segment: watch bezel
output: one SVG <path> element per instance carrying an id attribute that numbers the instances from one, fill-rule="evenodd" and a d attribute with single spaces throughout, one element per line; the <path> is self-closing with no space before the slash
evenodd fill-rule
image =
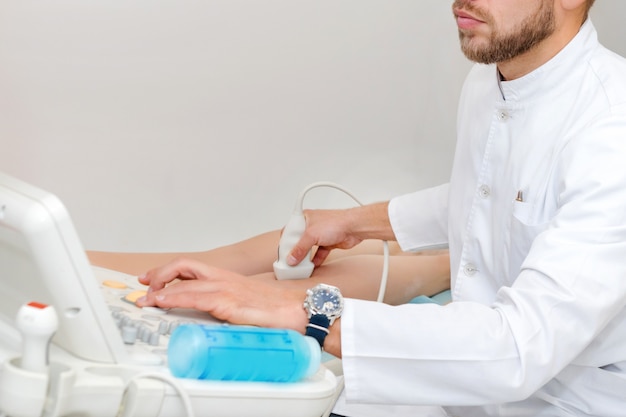
<path id="1" fill-rule="evenodd" d="M 340 317 L 344 307 L 344 299 L 339 288 L 331 285 L 321 283 L 306 291 L 307 295 L 304 302 L 304 307 L 310 319 L 313 314 L 319 314 L 327 316 L 332 324 L 336 318 Z M 330 292 L 334 295 L 338 301 L 338 303 L 333 310 L 329 312 L 318 309 L 314 302 L 314 297 L 322 291 Z"/>

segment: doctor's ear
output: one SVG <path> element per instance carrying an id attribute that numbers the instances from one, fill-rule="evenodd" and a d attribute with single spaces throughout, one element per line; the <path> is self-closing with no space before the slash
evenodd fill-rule
<path id="1" fill-rule="evenodd" d="M 587 18 L 589 10 L 594 2 L 596 0 L 555 0 L 554 5 L 556 16 L 560 15 L 566 18 L 566 21 L 573 19 L 577 20 L 577 23 L 571 22 L 577 25 L 582 25 Z"/>
<path id="2" fill-rule="evenodd" d="M 589 9 L 594 2 L 594 0 L 556 0 L 555 5 L 559 4 L 562 9 L 569 12 L 579 10 L 585 14 Z"/>

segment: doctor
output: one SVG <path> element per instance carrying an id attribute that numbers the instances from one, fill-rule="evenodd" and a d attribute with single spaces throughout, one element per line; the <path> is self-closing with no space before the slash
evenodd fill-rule
<path id="1" fill-rule="evenodd" d="M 346 298 L 343 312 L 334 320 L 321 344 L 328 351 L 343 358 L 347 400 L 364 403 L 415 405 L 441 404 L 451 416 L 583 416 L 624 417 L 626 400 L 626 60 L 601 47 L 587 14 L 594 0 L 456 0 L 453 5 L 462 49 L 468 58 L 479 63 L 470 71 L 460 98 L 457 147 L 450 183 L 365 207 L 333 211 L 306 211 L 307 231 L 291 254 L 295 265 L 311 247 L 319 247 L 314 260 L 319 265 L 332 249 L 353 247 L 366 238 L 397 240 L 404 250 L 449 245 L 453 302 L 447 305 L 389 305 Z M 309 320 L 302 306 L 305 293 L 265 282 L 259 282 L 191 260 L 179 260 L 151 271 L 141 278 L 152 290 L 142 304 L 166 307 L 181 306 L 199 308 L 231 322 L 293 328 L 305 333 Z M 184 278 L 180 283 L 165 286 L 175 278 Z"/>

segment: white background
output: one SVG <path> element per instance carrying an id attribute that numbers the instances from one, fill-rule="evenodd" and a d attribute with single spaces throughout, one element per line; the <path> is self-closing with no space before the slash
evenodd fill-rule
<path id="1" fill-rule="evenodd" d="M 48 0 L 0 0 L 0 170 L 56 193 L 67 206 L 86 248 L 119 251 L 199 251 L 284 225 L 302 188 L 310 183 L 325 180 L 339 183 L 368 203 L 447 181 L 453 154 L 457 97 L 469 65 L 460 52 L 449 0 Z M 626 56 L 625 0 L 599 0 L 592 13 L 603 43 Z M 315 190 L 305 201 L 306 207 L 333 207 L 351 204 L 350 200 L 333 190 Z"/>

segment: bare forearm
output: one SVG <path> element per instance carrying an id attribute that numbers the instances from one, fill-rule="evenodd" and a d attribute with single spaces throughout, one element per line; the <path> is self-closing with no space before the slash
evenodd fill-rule
<path id="1" fill-rule="evenodd" d="M 363 240 L 368 239 L 375 239 L 391 241 L 395 241 L 395 235 L 391 226 L 388 214 L 388 202 L 382 202 L 353 208 L 346 211 L 349 223 L 349 233 Z"/>

